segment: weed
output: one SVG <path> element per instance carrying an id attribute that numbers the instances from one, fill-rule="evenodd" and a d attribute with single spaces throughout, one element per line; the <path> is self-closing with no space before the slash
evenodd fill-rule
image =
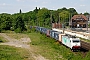
<path id="1" fill-rule="evenodd" d="M 25 49 L 17 48 L 10 46 L 0 45 L 0 60 L 28 60 L 28 57 L 31 57 L 27 55 L 28 53 Z M 22 52 L 23 52 L 23 53 L 22 54 Z M 31 58 L 31 60 L 32 60 L 32 59 Z"/>

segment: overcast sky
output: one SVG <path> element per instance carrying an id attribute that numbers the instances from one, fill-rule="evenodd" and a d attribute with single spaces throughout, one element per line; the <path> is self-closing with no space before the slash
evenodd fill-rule
<path id="1" fill-rule="evenodd" d="M 78 13 L 79 13 L 89 12 L 90 14 L 90 0 L 0 0 L 0 13 L 8 13 L 13 14 L 14 13 L 18 13 L 21 8 L 22 12 L 26 12 L 31 11 L 35 9 L 35 7 L 39 7 L 37 8 L 41 7 L 40 8 L 44 7 L 48 9 L 51 9 L 56 10 L 63 7 L 69 8 L 72 7 L 76 9 Z"/>

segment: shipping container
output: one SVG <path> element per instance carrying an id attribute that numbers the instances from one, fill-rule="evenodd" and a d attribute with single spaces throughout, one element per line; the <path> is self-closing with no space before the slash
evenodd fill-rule
<path id="1" fill-rule="evenodd" d="M 40 31 L 40 27 L 37 26 L 36 29 L 38 31 Z"/>
<path id="2" fill-rule="evenodd" d="M 60 42 L 62 42 L 62 36 L 66 34 L 62 34 L 62 32 L 55 32 L 55 39 L 59 41 Z"/>
<path id="3" fill-rule="evenodd" d="M 54 38 L 55 34 L 54 33 L 58 31 L 50 30 L 50 37 Z"/>
<path id="4" fill-rule="evenodd" d="M 47 33 L 47 29 L 46 28 L 42 28 L 43 31 L 42 31 L 45 35 Z"/>
<path id="5" fill-rule="evenodd" d="M 48 29 L 44 28 L 44 34 L 47 34 L 47 30 Z"/>
<path id="6" fill-rule="evenodd" d="M 47 31 L 46 35 L 49 37 L 50 35 L 50 30 L 48 28 Z"/>
<path id="7" fill-rule="evenodd" d="M 54 38 L 57 40 L 59 40 L 59 34 L 62 34 L 62 32 L 55 32 L 55 34 Z"/>

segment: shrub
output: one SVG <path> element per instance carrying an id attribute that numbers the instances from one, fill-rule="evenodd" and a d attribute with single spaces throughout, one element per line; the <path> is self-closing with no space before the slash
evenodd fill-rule
<path id="1" fill-rule="evenodd" d="M 0 31 L 1 33 L 2 29 L 0 26 Z"/>
<path id="2" fill-rule="evenodd" d="M 23 31 L 19 28 L 18 28 L 16 29 L 15 30 L 16 33 L 21 33 Z"/>

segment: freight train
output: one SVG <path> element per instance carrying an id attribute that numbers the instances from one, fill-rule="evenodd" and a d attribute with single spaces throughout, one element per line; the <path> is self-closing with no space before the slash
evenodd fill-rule
<path id="1" fill-rule="evenodd" d="M 64 34 L 61 32 L 60 32 L 53 30 L 42 27 L 37 26 L 36 29 L 38 31 L 41 33 L 42 33 L 50 37 L 56 39 L 54 40 L 58 41 L 64 45 L 68 47 L 72 50 L 76 50 L 80 49 L 81 46 L 80 39 L 75 37 L 76 36 L 72 36 L 70 35 Z"/>

